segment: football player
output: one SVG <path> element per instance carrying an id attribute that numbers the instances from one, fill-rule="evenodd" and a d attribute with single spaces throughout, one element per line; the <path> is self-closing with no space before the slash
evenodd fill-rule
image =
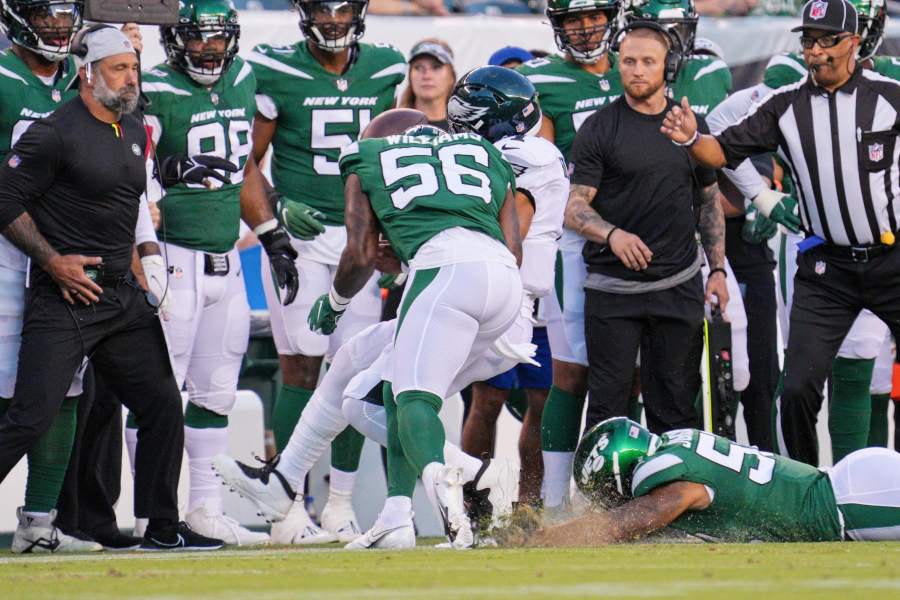
<path id="1" fill-rule="evenodd" d="M 253 129 L 253 154 L 259 162 L 271 144 L 273 148 L 272 176 L 277 195 L 304 202 L 323 214 L 326 232 L 311 241 L 293 240 L 301 282 L 300 293 L 293 305 L 281 307 L 273 285 L 264 277 L 264 285 L 283 377 L 273 414 L 277 450 L 283 450 L 319 379 L 323 357 L 332 357 L 343 341 L 380 318 L 381 302 L 375 276 L 355 298 L 337 330 L 330 336 L 311 331 L 305 321 L 315 299 L 329 290 L 346 240 L 343 193 L 338 164 L 339 151 L 353 142 L 373 117 L 394 106 L 397 87 L 405 78 L 406 66 L 402 53 L 388 45 L 359 43 L 365 29 L 367 0 L 293 0 L 305 39 L 290 46 L 259 45 L 248 57 L 256 74 L 258 110 Z M 363 438 L 350 428 L 332 444 L 329 498 L 321 517 L 326 534 L 311 524 L 300 497 L 291 517 L 277 524 L 273 536 L 278 543 L 318 543 L 335 539 L 350 541 L 359 534 L 351 496 Z"/>
<path id="2" fill-rule="evenodd" d="M 203 153 L 229 159 L 239 170 L 224 174 L 224 182 L 210 179 L 207 183 L 184 183 L 169 187 L 159 203 L 162 215 L 165 252 L 171 274 L 168 293 L 174 297 L 173 309 L 163 317 L 179 387 L 186 382 L 190 398 L 185 411 L 185 448 L 189 458 L 190 492 L 186 522 L 199 534 L 220 539 L 231 545 L 253 545 L 268 542 L 268 535 L 246 529 L 223 513 L 219 485 L 211 468 L 212 458 L 226 450 L 228 415 L 234 404 L 241 363 L 248 344 L 250 314 L 236 245 L 241 218 L 257 233 L 282 294 L 280 303 L 291 304 L 297 291 L 296 253 L 284 228 L 277 221 L 267 198 L 261 174 L 252 155 L 251 123 L 256 110 L 256 82 L 252 67 L 237 56 L 240 31 L 237 13 L 230 0 L 189 0 L 180 4 L 178 24 L 159 28 L 167 61 L 144 73 L 142 89 L 151 101 L 144 114 L 151 127 L 157 155 L 161 161 Z M 304 232 L 307 240 L 323 229 L 313 220 Z"/>
<path id="3" fill-rule="evenodd" d="M 741 542 L 756 541 L 867 541 L 900 539 L 900 454 L 883 448 L 871 448 L 854 452 L 827 471 L 693 429 L 670 431 L 659 438 L 628 418 L 615 418 L 603 421 L 586 434 L 578 448 L 574 474 L 579 487 L 605 511 L 592 513 L 565 524 L 537 530 L 535 513 L 521 515 L 499 538 L 507 543 L 540 546 L 596 545 L 634 540 L 667 526 L 708 540 Z"/>

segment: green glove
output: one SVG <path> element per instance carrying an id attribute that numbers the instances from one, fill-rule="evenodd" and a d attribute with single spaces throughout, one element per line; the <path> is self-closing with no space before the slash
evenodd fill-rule
<path id="1" fill-rule="evenodd" d="M 798 213 L 798 201 L 793 197 L 774 190 L 767 190 L 758 195 L 753 200 L 754 205 L 759 209 L 761 215 L 765 215 L 770 219 L 784 226 L 792 232 L 797 234 L 800 230 L 800 226 L 801 222 Z"/>
<path id="2" fill-rule="evenodd" d="M 401 287 L 407 279 L 407 273 L 401 273 L 397 274 L 389 273 L 384 273 L 377 281 L 377 285 L 381 288 L 391 290 Z"/>
<path id="3" fill-rule="evenodd" d="M 325 215 L 303 203 L 282 196 L 279 200 L 277 210 L 280 219 L 291 235 L 301 240 L 307 241 L 311 240 L 317 235 L 322 233 L 326 230 L 320 221 L 324 219 Z"/>
<path id="4" fill-rule="evenodd" d="M 745 220 L 741 234 L 742 239 L 749 244 L 758 245 L 773 237 L 777 232 L 777 223 L 759 213 L 755 206 L 751 205 L 746 211 Z"/>
<path id="5" fill-rule="evenodd" d="M 349 302 L 342 306 L 332 302 L 329 294 L 322 294 L 314 303 L 310 311 L 308 318 L 308 323 L 311 330 L 326 335 L 333 333 Z"/>

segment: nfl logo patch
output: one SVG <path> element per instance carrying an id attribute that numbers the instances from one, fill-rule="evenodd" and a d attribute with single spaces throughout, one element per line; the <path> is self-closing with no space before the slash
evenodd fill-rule
<path id="1" fill-rule="evenodd" d="M 18 167 L 21 163 L 21 159 L 17 155 L 13 154 L 8 160 L 7 163 L 9 167 L 14 169 Z"/>
<path id="2" fill-rule="evenodd" d="M 809 15 L 811 19 L 815 20 L 819 20 L 825 17 L 827 9 L 827 2 L 820 0 L 816 0 L 811 6 Z"/>
<path id="3" fill-rule="evenodd" d="M 599 82 L 599 87 L 600 87 L 602 91 L 609 91 L 610 89 L 610 84 L 608 80 L 604 79 Z"/>
<path id="4" fill-rule="evenodd" d="M 816 274 L 818 275 L 822 275 L 825 273 L 826 269 L 826 263 L 823 261 L 816 261 L 814 269 Z"/>
<path id="5" fill-rule="evenodd" d="M 875 162 L 881 161 L 883 157 L 883 152 L 884 148 L 882 143 L 873 143 L 868 146 L 868 157 L 870 161 Z"/>
<path id="6" fill-rule="evenodd" d="M 217 93 L 213 92 L 211 92 L 210 97 L 211 102 L 216 106 L 219 102 L 219 97 Z"/>
<path id="7" fill-rule="evenodd" d="M 339 79 L 337 80 L 336 81 L 336 85 L 339 90 L 343 92 L 347 91 L 349 84 L 347 80 L 345 79 Z"/>
<path id="8" fill-rule="evenodd" d="M 57 103 L 61 101 L 61 93 L 59 90 L 55 89 L 51 91 L 51 98 L 54 102 L 58 102 Z"/>

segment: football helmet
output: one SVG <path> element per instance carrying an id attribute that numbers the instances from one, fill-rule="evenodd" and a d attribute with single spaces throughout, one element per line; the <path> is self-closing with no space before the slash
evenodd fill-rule
<path id="1" fill-rule="evenodd" d="M 860 45 L 858 51 L 858 60 L 866 60 L 874 56 L 883 41 L 886 22 L 886 0 L 849 0 L 858 13 L 858 33 L 860 37 Z"/>
<path id="2" fill-rule="evenodd" d="M 642 459 L 653 454 L 660 443 L 660 439 L 638 423 L 625 417 L 616 417 L 602 421 L 585 433 L 576 449 L 573 468 L 575 481 L 580 491 L 593 502 L 608 509 L 622 504 L 631 498 L 631 483 L 634 470 Z"/>
<path id="3" fill-rule="evenodd" d="M 310 40 L 319 48 L 328 52 L 337 53 L 349 48 L 363 36 L 365 29 L 365 18 L 369 0 L 291 0 L 300 15 L 300 28 L 305 37 Z"/>
<path id="4" fill-rule="evenodd" d="M 551 23 L 558 48 L 567 53 L 577 62 L 584 64 L 594 64 L 609 50 L 609 44 L 617 28 L 619 11 L 619 0 L 548 0 L 546 13 Z M 586 27 L 578 22 L 585 13 L 601 11 L 606 14 L 607 22 L 605 26 Z"/>
<path id="5" fill-rule="evenodd" d="M 51 0 L 0 0 L 0 27 L 11 42 L 38 54 L 47 60 L 53 62 L 62 62 L 70 52 L 70 46 L 75 35 L 83 25 L 84 0 L 67 1 Z"/>
<path id="6" fill-rule="evenodd" d="M 685 58 L 693 53 L 694 43 L 699 16 L 695 8 L 693 0 L 627 0 L 623 3 L 621 20 L 627 23 L 637 20 L 652 21 L 661 25 L 671 36 L 674 34 Z"/>
<path id="7" fill-rule="evenodd" d="M 184 72 L 201 85 L 210 86 L 217 82 L 233 62 L 238 50 L 238 40 L 240 36 L 240 28 L 237 13 L 231 0 L 187 0 L 180 3 L 178 21 L 175 25 L 160 26 L 161 44 L 164 49 L 168 62 Z M 224 42 L 221 50 L 206 49 L 208 41 L 220 39 Z M 191 43 L 198 41 L 201 45 L 195 49 L 190 48 Z"/>
<path id="8" fill-rule="evenodd" d="M 456 133 L 475 132 L 493 143 L 504 137 L 537 133 L 541 122 L 541 113 L 537 100 L 537 93 L 532 83 L 525 77 L 516 71 L 497 66 L 485 66 L 474 69 L 462 77 L 454 88 L 448 102 L 447 117 L 451 130 Z"/>

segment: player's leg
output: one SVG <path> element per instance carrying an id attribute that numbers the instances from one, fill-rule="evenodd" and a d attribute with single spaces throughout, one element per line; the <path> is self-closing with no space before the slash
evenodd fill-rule
<path id="1" fill-rule="evenodd" d="M 515 368 L 485 382 L 476 382 L 472 384 L 472 402 L 462 430 L 461 445 L 466 453 L 477 456 L 487 455 L 492 456 L 494 451 L 496 424 L 511 389 L 517 388 Z"/>
<path id="2" fill-rule="evenodd" d="M 888 447 L 888 407 L 890 402 L 893 380 L 894 352 L 891 335 L 886 335 L 875 363 L 870 391 L 871 395 L 871 415 L 868 440 L 867 446 L 873 446 Z"/>
<path id="3" fill-rule="evenodd" d="M 532 341 L 537 347 L 536 360 L 541 366 L 526 364 L 519 365 L 520 382 L 525 391 L 527 407 L 522 423 L 518 444 L 521 467 L 519 486 L 519 501 L 535 505 L 540 501 L 544 469 L 542 457 L 541 436 L 541 426 L 543 410 L 552 384 L 552 371 L 550 347 L 546 327 L 534 327 Z"/>
<path id="4" fill-rule="evenodd" d="M 837 504 L 842 516 L 846 538 L 855 541 L 869 541 L 900 540 L 900 453 L 883 448 L 866 448 L 849 454 L 828 471 Z"/>

